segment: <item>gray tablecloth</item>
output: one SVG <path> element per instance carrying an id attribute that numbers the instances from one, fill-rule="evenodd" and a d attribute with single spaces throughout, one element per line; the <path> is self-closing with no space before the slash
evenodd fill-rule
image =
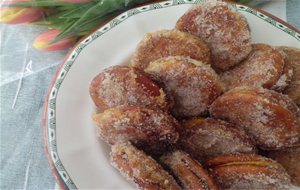
<path id="1" fill-rule="evenodd" d="M 67 51 L 59 52 L 45 53 L 34 49 L 31 44 L 35 36 L 40 33 L 43 29 L 31 26 L 17 25 L 19 26 L 1 24 L 0 27 L 1 35 L 1 52 L 0 56 L 1 70 L 0 86 L 1 86 L 1 147 L 1 178 L 0 189 L 28 189 L 32 190 L 51 189 L 57 189 L 58 187 L 49 169 L 43 148 L 41 127 L 42 125 L 42 112 L 44 100 L 48 87 L 55 71 L 65 55 Z M 261 5 L 262 8 L 278 16 L 287 21 L 300 30 L 300 0 L 274 0 L 265 5 Z"/>

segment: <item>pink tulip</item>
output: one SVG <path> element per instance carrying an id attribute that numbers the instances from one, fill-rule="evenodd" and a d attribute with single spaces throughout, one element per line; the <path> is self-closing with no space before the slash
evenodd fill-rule
<path id="1" fill-rule="evenodd" d="M 16 24 L 29 22 L 37 20 L 44 16 L 42 8 L 30 7 L 8 7 L 8 5 L 18 4 L 19 3 L 29 2 L 32 0 L 3 0 L 0 4 L 0 12 L 1 10 L 0 17 L 0 22 L 2 22 L 8 24 Z"/>
<path id="2" fill-rule="evenodd" d="M 2 22 L 8 24 L 16 24 L 29 22 L 37 20 L 43 17 L 43 9 L 34 7 L 30 8 L 12 7 L 5 7 L 1 6 L 0 9 L 0 22 Z"/>
<path id="3" fill-rule="evenodd" d="M 50 30 L 49 30 L 37 36 L 35 40 L 34 41 L 33 46 L 37 49 L 45 51 L 52 51 L 63 50 L 72 46 L 75 42 L 77 38 L 76 36 L 65 38 L 57 42 L 53 43 L 51 43 L 62 31 L 54 29 Z"/>

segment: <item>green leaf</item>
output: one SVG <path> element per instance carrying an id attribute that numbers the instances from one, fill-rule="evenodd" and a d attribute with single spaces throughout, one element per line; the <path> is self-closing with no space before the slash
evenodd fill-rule
<path id="1" fill-rule="evenodd" d="M 13 7 L 45 7 L 62 6 L 68 6 L 74 3 L 63 2 L 51 0 L 47 0 L 39 1 L 35 0 L 37 1 L 21 2 L 16 3 L 12 4 L 14 3 L 7 4 L 3 3 L 2 6 Z"/>

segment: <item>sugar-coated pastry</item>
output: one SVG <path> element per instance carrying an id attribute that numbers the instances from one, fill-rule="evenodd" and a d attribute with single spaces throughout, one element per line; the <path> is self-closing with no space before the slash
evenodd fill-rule
<path id="1" fill-rule="evenodd" d="M 294 68 L 292 66 L 291 62 L 288 61 L 287 55 L 282 49 L 278 48 L 277 48 L 281 54 L 284 59 L 284 66 L 283 71 L 280 77 L 277 81 L 271 88 L 271 89 L 282 93 L 290 84 L 294 76 Z"/>
<path id="2" fill-rule="evenodd" d="M 110 156 L 112 165 L 121 172 L 121 173 L 126 179 L 135 183 L 139 189 L 144 190 L 179 190 L 181 189 L 172 176 L 161 167 L 154 159 L 147 155 L 142 151 L 138 149 L 129 143 L 123 143 L 121 144 L 117 144 L 112 146 L 112 150 Z"/>
<path id="3" fill-rule="evenodd" d="M 257 89 L 253 88 L 240 87 L 230 90 L 221 96 L 211 105 L 210 112 L 213 117 L 231 122 L 237 126 L 244 128 L 248 135 L 254 138 L 256 145 L 263 149 L 281 149 L 294 146 L 299 145 L 300 133 L 299 113 L 299 109 L 288 96 L 276 92 L 271 90 L 261 88 Z"/>
<path id="4" fill-rule="evenodd" d="M 178 180 L 183 188 L 183 189 L 188 190 L 215 190 L 219 189 L 217 185 L 215 183 L 212 178 L 208 173 L 201 165 L 200 163 L 195 160 L 186 153 L 182 151 L 178 150 L 173 152 L 163 155 L 160 159 L 171 171 Z"/>
<path id="5" fill-rule="evenodd" d="M 177 131 L 179 127 L 179 123 L 171 116 L 164 112 L 158 110 L 154 110 L 143 107 L 135 106 L 120 106 L 112 108 L 106 110 L 102 113 L 93 115 L 93 119 L 97 124 L 98 134 L 104 141 L 111 145 L 124 142 L 130 141 L 134 144 L 140 147 L 147 148 L 154 150 L 161 150 L 177 142 L 179 135 Z"/>
<path id="6" fill-rule="evenodd" d="M 286 82 L 284 81 L 284 77 L 280 78 L 283 74 L 285 64 L 284 59 L 282 55 L 279 50 L 273 47 L 266 44 L 252 44 L 253 49 L 247 58 L 241 63 L 236 66 L 232 69 L 222 74 L 222 81 L 224 81 L 226 88 L 230 89 L 241 86 L 247 86 L 259 88 L 260 87 L 268 88 L 269 89 L 276 85 L 276 89 L 284 88 L 286 86 Z"/>
<path id="7" fill-rule="evenodd" d="M 150 62 L 154 61 L 160 58 L 171 56 L 187 56 L 200 61 L 206 64 L 210 64 L 210 59 L 211 57 L 210 50 L 207 45 L 204 41 L 192 35 L 176 30 L 162 30 L 155 32 L 146 34 L 143 39 L 139 44 L 132 58 L 131 62 L 131 66 L 142 69 L 146 68 Z"/>
<path id="8" fill-rule="evenodd" d="M 265 155 L 275 160 L 279 163 L 286 169 L 287 172 L 291 177 L 293 185 L 300 186 L 300 146 L 292 148 L 291 148 L 278 151 L 267 151 L 269 152 Z"/>
<path id="9" fill-rule="evenodd" d="M 192 117 L 207 114 L 208 108 L 213 101 L 222 93 L 223 89 L 220 81 L 218 76 L 212 68 L 207 64 L 203 64 L 203 63 L 187 57 L 171 56 L 169 57 L 160 59 L 150 63 L 146 69 L 145 67 L 145 72 L 149 73 L 157 81 L 164 84 L 166 93 L 167 92 L 173 97 L 175 104 L 171 112 L 177 117 Z"/>
<path id="10" fill-rule="evenodd" d="M 209 46 L 212 52 L 213 68 L 220 70 L 227 70 L 241 61 L 249 54 L 252 48 L 251 45 L 251 39 L 249 26 L 244 16 L 239 13 L 233 8 L 224 2 L 216 1 L 208 1 L 194 6 L 189 10 L 177 21 L 176 26 L 178 30 L 190 33 L 199 37 L 205 41 Z"/>
<path id="11" fill-rule="evenodd" d="M 293 72 L 293 76 L 291 80 L 291 82 L 288 86 L 284 91 L 284 94 L 287 94 L 299 107 L 300 105 L 300 49 L 289 47 L 281 47 L 278 49 L 281 49 L 286 54 L 285 63 L 292 66 Z"/>
<path id="12" fill-rule="evenodd" d="M 172 106 L 171 100 L 165 93 L 161 87 L 160 87 L 147 77 L 145 73 L 137 69 L 124 66 L 114 66 L 106 69 L 95 77 L 92 81 L 90 87 L 90 94 L 94 102 L 99 109 L 103 111 L 105 109 L 121 105 L 138 105 L 150 107 L 158 109 L 167 110 Z"/>
<path id="13" fill-rule="evenodd" d="M 253 141 L 248 136 L 243 129 L 237 127 L 224 121 L 210 118 L 194 118 L 192 119 L 186 120 L 181 123 L 180 137 L 179 142 L 181 148 L 190 154 L 198 160 L 205 160 L 222 154 L 239 153 L 256 153 L 256 148 Z"/>
<path id="14" fill-rule="evenodd" d="M 222 189 L 230 190 L 245 189 L 261 189 L 284 190 L 289 190 L 291 187 L 291 182 L 290 177 L 282 166 L 273 160 L 258 155 L 252 154 L 239 154 L 235 155 L 224 155 L 218 156 L 207 161 L 206 164 L 209 166 L 211 174 Z"/>

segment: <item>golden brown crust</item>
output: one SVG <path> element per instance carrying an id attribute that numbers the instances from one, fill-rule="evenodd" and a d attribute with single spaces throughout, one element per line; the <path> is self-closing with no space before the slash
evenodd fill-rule
<path id="1" fill-rule="evenodd" d="M 282 166 L 276 162 L 270 159 L 257 155 L 246 154 L 244 155 L 238 154 L 240 155 L 222 155 L 215 158 L 211 159 L 206 162 L 210 169 L 210 173 L 223 189 L 268 189 L 281 190 L 285 189 L 288 190 L 291 186 L 290 177 Z"/>
<path id="2" fill-rule="evenodd" d="M 111 145 L 124 142 L 130 141 L 139 147 L 148 148 L 154 151 L 158 151 L 163 149 L 177 142 L 179 136 L 177 130 L 179 126 L 178 122 L 171 116 L 161 111 L 149 109 L 144 107 L 134 106 L 117 106 L 119 107 L 111 108 L 106 110 L 102 113 L 93 115 L 93 119 L 97 124 L 98 131 L 98 135 L 106 142 Z"/>
<path id="3" fill-rule="evenodd" d="M 154 159 L 147 155 L 142 151 L 136 148 L 129 143 L 125 143 L 123 144 L 117 144 L 112 147 L 112 151 L 110 155 L 112 164 L 116 169 L 118 169 L 125 178 L 133 182 L 137 185 L 139 189 L 146 190 L 161 190 L 159 189 L 168 190 L 179 190 L 181 189 L 172 176 L 165 171 Z"/>
<path id="4" fill-rule="evenodd" d="M 283 166 L 287 171 L 290 176 L 291 176 L 292 182 L 295 185 L 300 186 L 300 146 L 298 147 L 293 148 L 277 151 L 270 151 L 265 155 L 275 160 Z"/>
<path id="5" fill-rule="evenodd" d="M 219 189 L 211 177 L 206 170 L 202 167 L 200 163 L 195 160 L 192 159 L 188 154 L 178 150 L 171 153 L 166 154 L 162 156 L 160 160 L 168 167 L 180 182 L 181 186 L 182 184 L 183 189 L 189 190 L 193 189 L 202 190 L 215 190 Z"/>
<path id="6" fill-rule="evenodd" d="M 206 64 L 210 64 L 210 56 L 211 58 L 210 50 L 204 41 L 190 34 L 175 30 L 161 30 L 156 32 L 146 34 L 143 39 L 139 44 L 132 58 L 131 62 L 131 66 L 142 69 L 146 68 L 150 62 L 154 61 L 160 58 L 171 56 L 187 56 L 200 61 Z"/>
<path id="7" fill-rule="evenodd" d="M 279 47 L 279 49 L 281 49 L 287 55 L 285 60 L 286 64 L 290 64 L 293 69 L 293 76 L 290 85 L 284 90 L 284 94 L 287 94 L 299 107 L 300 105 L 300 49 L 288 47 Z"/>
<path id="8" fill-rule="evenodd" d="M 243 62 L 236 66 L 232 69 L 222 74 L 222 79 L 224 82 L 227 90 L 237 87 L 242 86 L 248 86 L 257 88 L 262 87 L 270 89 L 271 87 L 278 89 L 283 88 L 287 85 L 285 81 L 280 81 L 279 80 L 282 75 L 284 70 L 284 60 L 281 53 L 277 49 L 265 44 L 252 44 L 253 49 L 247 58 Z M 283 80 L 284 78 L 280 79 Z"/>
<path id="9" fill-rule="evenodd" d="M 247 22 L 245 18 L 233 8 L 229 7 L 226 3 L 222 2 L 213 1 L 211 2 L 207 2 L 194 6 L 189 10 L 177 21 L 176 26 L 178 30 L 190 33 L 199 37 L 207 43 L 212 51 L 213 64 L 213 68 L 219 70 L 227 70 L 247 57 L 251 50 L 251 43 L 250 30 Z"/>
<path id="10" fill-rule="evenodd" d="M 213 117 L 225 120 L 235 124 L 235 125 L 243 128 L 249 135 L 253 137 L 258 146 L 263 149 L 280 149 L 288 147 L 296 146 L 299 144 L 300 134 L 300 127 L 298 115 L 299 114 L 299 110 L 295 104 L 286 96 L 267 89 L 244 88 L 236 88 L 229 91 L 220 97 L 211 105 L 210 112 Z"/>
<path id="11" fill-rule="evenodd" d="M 255 153 L 256 149 L 252 140 L 247 135 L 243 129 L 235 127 L 235 126 L 224 121 L 210 118 L 196 118 L 188 120 L 181 122 L 181 126 L 179 143 L 183 150 L 184 150 L 190 154 L 198 160 L 205 160 L 222 154 L 239 153 Z"/>
<path id="12" fill-rule="evenodd" d="M 160 59 L 150 63 L 144 71 L 148 73 L 157 81 L 164 84 L 165 88 L 165 91 L 169 93 L 174 99 L 175 104 L 172 110 L 173 114 L 178 117 L 191 117 L 196 116 L 203 115 L 207 114 L 209 105 L 222 93 L 223 89 L 220 81 L 218 76 L 212 68 L 208 65 L 192 59 L 185 57 L 172 56 Z"/>
<path id="13" fill-rule="evenodd" d="M 139 70 L 125 66 L 114 66 L 104 70 L 104 71 L 98 74 L 92 81 L 90 85 L 90 94 L 94 102 L 99 109 L 103 111 L 109 108 L 121 105 L 140 105 L 150 107 L 157 109 L 168 110 L 172 105 L 170 100 L 165 93 L 162 88 L 161 88 L 147 77 L 145 73 Z"/>

